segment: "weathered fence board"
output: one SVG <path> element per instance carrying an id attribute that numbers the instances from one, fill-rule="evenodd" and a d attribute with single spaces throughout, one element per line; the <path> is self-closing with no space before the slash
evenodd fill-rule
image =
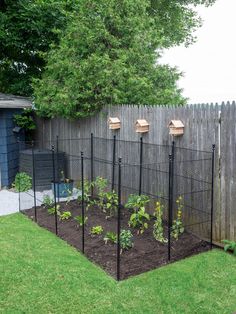
<path id="1" fill-rule="evenodd" d="M 93 117 L 72 121 L 59 118 L 50 120 L 38 119 L 37 139 L 42 147 L 48 147 L 50 141 L 55 140 L 57 135 L 62 139 L 81 138 L 88 138 L 92 132 L 95 137 L 102 137 L 112 139 L 115 133 L 117 138 L 129 141 L 139 141 L 141 135 L 135 132 L 135 123 L 137 119 L 144 118 L 150 123 L 150 131 L 142 135 L 144 143 L 150 143 L 163 145 L 170 144 L 173 139 L 169 134 L 168 125 L 170 121 L 174 119 L 183 121 L 185 127 L 183 136 L 175 138 L 176 146 L 199 150 L 211 151 L 212 144 L 216 144 L 215 172 L 215 180 L 214 188 L 215 192 L 214 203 L 214 237 L 215 241 L 219 241 L 225 238 L 236 240 L 236 164 L 236 105 L 227 103 L 219 105 L 208 104 L 192 105 L 181 107 L 158 107 L 125 105 L 119 106 L 110 106 L 104 107 L 102 111 Z M 60 149 L 68 153 L 80 154 L 79 147 L 74 146 L 72 141 L 60 142 Z M 109 117 L 119 117 L 121 124 L 121 130 L 109 130 L 107 122 Z M 127 153 L 131 153 L 130 147 L 127 147 Z M 221 124 L 219 121 L 219 114 L 221 111 Z M 69 170 L 73 172 L 73 164 Z M 149 157 L 153 152 L 148 152 Z M 103 148 L 100 148 L 101 154 Z M 107 153 L 111 154 L 112 150 Z"/>

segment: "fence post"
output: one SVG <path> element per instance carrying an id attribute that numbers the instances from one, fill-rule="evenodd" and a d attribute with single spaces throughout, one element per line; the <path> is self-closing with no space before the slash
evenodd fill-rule
<path id="1" fill-rule="evenodd" d="M 81 152 L 81 181 L 82 197 L 82 252 L 84 255 L 84 249 L 85 243 L 84 239 L 85 229 L 84 212 L 84 159 L 83 152 Z"/>
<path id="2" fill-rule="evenodd" d="M 52 153 L 52 157 L 53 173 L 53 180 L 54 196 L 54 205 L 55 215 L 54 213 L 55 221 L 55 231 L 56 235 L 58 234 L 58 230 L 57 215 L 57 208 L 56 191 L 56 184 L 55 179 L 56 181 L 55 170 L 55 148 L 53 144 L 51 147 Z"/>
<path id="3" fill-rule="evenodd" d="M 21 212 L 21 193 L 20 195 L 21 191 L 20 193 L 21 187 L 21 180 L 19 176 L 19 191 L 18 196 L 19 208 L 19 212 Z M 18 136 L 17 140 L 18 142 L 19 156 L 19 161 L 20 159 L 20 138 Z M 18 172 L 20 172 L 20 167 L 19 170 Z"/>
<path id="4" fill-rule="evenodd" d="M 59 149 L 59 138 L 57 134 L 56 139 L 56 158 L 57 172 L 56 181 L 59 183 L 60 179 L 58 178 L 60 177 L 59 172 L 59 165 L 58 167 L 59 163 L 58 157 Z M 60 201 L 59 185 L 58 183 L 57 185 L 57 195 L 58 199 L 57 200 L 59 204 Z"/>
<path id="5" fill-rule="evenodd" d="M 34 145 L 34 141 L 31 142 L 32 150 L 32 166 L 33 170 L 32 168 L 33 180 L 33 187 L 34 203 L 34 214 L 35 222 L 37 222 L 37 216 L 36 199 L 36 188 L 35 171 L 35 162 Z"/>
<path id="6" fill-rule="evenodd" d="M 169 158 L 169 180 L 168 205 L 168 261 L 172 260 L 171 259 L 171 232 L 172 224 L 173 206 L 173 177 L 172 173 L 173 167 L 172 162 L 173 164 L 172 156 L 170 153 Z"/>
<path id="7" fill-rule="evenodd" d="M 141 195 L 142 189 L 142 171 L 143 155 L 143 139 L 141 136 L 140 141 L 140 164 L 139 169 L 140 167 L 139 172 L 139 195 Z"/>
<path id="8" fill-rule="evenodd" d="M 123 159 L 119 158 L 118 165 L 118 204 L 117 221 L 117 281 L 121 280 L 120 279 L 120 229 L 121 221 L 120 223 L 121 217 L 120 218 L 121 214 L 121 164 L 122 160 Z"/>
<path id="9" fill-rule="evenodd" d="M 93 133 L 91 133 L 91 138 L 90 142 L 91 150 L 91 161 L 90 165 L 91 169 L 91 174 L 90 172 L 91 176 L 90 179 L 92 183 L 94 180 L 94 140 Z M 91 185 L 91 195 L 92 197 L 94 193 L 92 192 L 94 192 L 93 187 L 93 185 Z"/>
<path id="10" fill-rule="evenodd" d="M 113 140 L 113 150 L 112 165 L 112 189 L 111 187 L 112 191 L 114 190 L 115 174 L 115 170 L 116 154 L 116 135 L 114 135 Z"/>
<path id="11" fill-rule="evenodd" d="M 212 166 L 211 173 L 211 225 L 210 238 L 211 250 L 213 246 L 213 224 L 214 206 L 214 174 L 215 156 L 215 144 L 213 144 L 212 147 L 212 163 L 211 168 Z"/>

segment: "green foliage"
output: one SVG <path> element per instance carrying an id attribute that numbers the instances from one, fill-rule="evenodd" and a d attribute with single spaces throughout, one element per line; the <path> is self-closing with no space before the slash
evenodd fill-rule
<path id="1" fill-rule="evenodd" d="M 110 191 L 112 192 L 106 192 L 104 196 L 104 198 L 103 211 L 107 213 L 108 215 L 107 214 L 106 218 L 110 218 L 110 217 L 114 216 L 117 211 L 118 205 L 118 196 L 116 192 L 114 191 Z"/>
<path id="2" fill-rule="evenodd" d="M 147 214 L 144 208 L 143 208 L 137 211 L 132 214 L 131 215 L 128 223 L 130 227 L 139 229 L 138 230 L 137 233 L 140 234 L 138 233 L 142 234 L 148 227 L 148 223 L 146 222 L 150 220 L 150 217 L 148 213 Z"/>
<path id="3" fill-rule="evenodd" d="M 225 244 L 224 249 L 226 251 L 232 251 L 234 256 L 236 256 L 236 242 L 234 241 L 226 240 L 221 241 Z"/>
<path id="4" fill-rule="evenodd" d="M 48 207 L 52 207 L 54 203 L 53 197 L 52 199 L 49 195 L 44 195 L 43 198 L 43 202 L 44 206 Z"/>
<path id="5" fill-rule="evenodd" d="M 102 226 L 98 225 L 99 226 L 94 226 L 92 227 L 90 232 L 91 232 L 92 235 L 101 235 L 103 232 L 103 230 Z"/>
<path id="6" fill-rule="evenodd" d="M 115 244 L 117 241 L 117 237 L 116 233 L 112 232 L 107 232 L 104 238 L 105 244 L 107 244 L 109 242 L 113 244 Z"/>
<path id="7" fill-rule="evenodd" d="M 121 230 L 120 235 L 120 244 L 121 250 L 127 250 L 133 247 L 133 236 L 130 230 Z"/>
<path id="8" fill-rule="evenodd" d="M 83 219 L 82 215 L 79 215 L 74 218 L 77 222 L 80 227 L 82 227 L 83 225 Z M 88 218 L 86 215 L 84 218 L 84 225 L 87 223 Z"/>
<path id="9" fill-rule="evenodd" d="M 176 201 L 177 207 L 177 217 L 173 222 L 172 226 L 171 235 L 175 240 L 178 240 L 180 235 L 184 232 L 184 229 L 182 221 L 182 216 L 183 204 L 183 200 L 182 196 L 179 196 Z"/>
<path id="10" fill-rule="evenodd" d="M 125 208 L 132 209 L 133 211 L 137 211 L 143 208 L 148 204 L 150 200 L 148 196 L 144 195 L 130 194 L 128 198 L 128 200 L 126 204 L 125 203 Z"/>
<path id="11" fill-rule="evenodd" d="M 187 102 L 182 96 L 181 91 L 176 84 L 181 75 L 177 69 L 158 62 L 163 49 L 182 43 L 190 44 L 193 40 L 192 33 L 200 24 L 199 19 L 193 9 L 188 6 L 189 3 L 198 3 L 198 1 L 174 1 L 134 0 L 128 1 L 106 0 L 88 1 L 81 2 L 80 7 L 73 20 L 68 26 L 60 41 L 60 45 L 49 53 L 47 59 L 47 67 L 40 80 L 33 80 L 35 103 L 40 115 L 46 117 L 62 116 L 68 118 L 78 118 L 90 116 L 97 112 L 106 104 L 122 104 L 177 105 L 182 105 Z M 202 0 L 202 4 L 210 2 Z"/>
<path id="12" fill-rule="evenodd" d="M 55 206 L 51 206 L 53 207 L 48 208 L 48 214 L 53 215 L 55 214 Z M 60 216 L 61 215 L 60 210 L 60 205 L 56 205 L 56 211 L 58 216 Z"/>
<path id="13" fill-rule="evenodd" d="M 84 201 L 86 206 L 86 210 L 87 210 L 91 207 L 90 206 L 94 204 L 94 202 L 91 197 L 91 188 L 93 184 L 89 180 L 85 179 L 84 182 Z M 82 182 L 80 181 L 77 186 L 78 189 L 82 190 Z M 82 202 L 82 195 L 81 193 L 78 197 L 78 201 L 81 202 Z"/>
<path id="14" fill-rule="evenodd" d="M 72 217 L 72 215 L 70 211 L 66 211 L 60 214 L 60 219 L 63 220 L 67 220 Z"/>
<path id="15" fill-rule="evenodd" d="M 149 215 L 146 211 L 145 207 L 149 202 L 150 201 L 149 197 L 145 195 L 140 195 L 132 194 L 130 195 L 129 195 L 127 203 L 125 204 L 125 208 L 132 209 L 133 213 L 131 215 L 128 223 L 130 227 L 138 229 L 138 233 L 142 233 L 148 228 L 148 224 L 147 221 L 151 219 Z"/>
<path id="16" fill-rule="evenodd" d="M 32 95 L 32 89 L 31 83 L 33 78 L 40 77 L 45 65 L 44 55 L 49 51 L 51 45 L 57 45 L 61 34 L 72 14 L 78 6 L 78 2 L 71 0 L 63 0 L 59 1 L 53 0 L 0 0 L 0 40 L 1 44 L 0 55 L 0 80 L 1 92 L 23 95 Z"/>
<path id="17" fill-rule="evenodd" d="M 153 235 L 156 240 L 162 243 L 166 243 L 168 241 L 164 236 L 163 219 L 163 215 L 164 207 L 161 203 L 160 201 L 158 202 L 156 202 L 156 206 L 155 210 L 154 215 L 156 219 L 154 224 L 153 227 Z"/>
<path id="18" fill-rule="evenodd" d="M 32 187 L 32 179 L 28 174 L 24 172 L 21 172 L 16 174 L 14 182 L 12 183 L 12 187 L 18 192 L 25 192 L 31 189 Z"/>
<path id="19" fill-rule="evenodd" d="M 28 108 L 27 109 L 23 109 L 25 110 L 20 114 L 18 114 L 14 115 L 14 121 L 16 124 L 18 126 L 26 130 L 27 131 L 31 131 L 36 129 L 36 124 L 33 117 L 33 110 Z"/>

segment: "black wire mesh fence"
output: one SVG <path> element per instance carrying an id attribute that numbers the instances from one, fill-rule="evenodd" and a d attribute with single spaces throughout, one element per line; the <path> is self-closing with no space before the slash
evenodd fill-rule
<path id="1" fill-rule="evenodd" d="M 99 138 L 92 136 L 81 139 L 59 139 L 58 137 L 43 148 L 37 142 L 25 143 L 19 142 L 20 156 L 19 183 L 19 210 L 81 251 L 91 260 L 99 265 L 118 280 L 134 275 L 211 248 L 212 242 L 213 208 L 214 146 L 211 152 L 199 151 L 176 147 L 174 142 L 171 146 L 148 144 L 144 143 L 142 138 L 137 142 L 128 142 L 123 140 Z M 27 174 L 31 184 L 27 185 Z"/>

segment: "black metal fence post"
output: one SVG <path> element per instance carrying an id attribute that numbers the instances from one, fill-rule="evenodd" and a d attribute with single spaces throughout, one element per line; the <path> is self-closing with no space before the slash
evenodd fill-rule
<path id="1" fill-rule="evenodd" d="M 35 169 L 35 162 L 34 145 L 34 141 L 31 142 L 32 150 L 32 166 L 33 182 L 33 187 L 34 203 L 34 218 L 37 223 L 37 216 L 36 199 L 36 186 Z"/>
<path id="2" fill-rule="evenodd" d="M 85 227 L 84 210 L 84 159 L 83 152 L 81 152 L 81 181 L 82 197 L 82 252 L 84 255 L 85 239 Z"/>
<path id="3" fill-rule="evenodd" d="M 21 212 L 21 193 L 20 195 L 21 191 L 20 193 L 21 187 L 21 180 L 19 176 L 19 191 L 18 196 L 19 208 L 19 212 Z M 20 138 L 18 137 L 17 139 L 18 143 L 19 155 L 19 159 L 20 157 Z M 20 168 L 19 171 L 20 173 Z"/>
<path id="4" fill-rule="evenodd" d="M 210 238 L 211 250 L 213 246 L 213 224 L 214 206 L 214 174 L 215 156 L 215 144 L 213 144 L 212 147 L 212 161 L 211 178 L 211 225 Z"/>
<path id="5" fill-rule="evenodd" d="M 142 189 L 142 171 L 143 155 L 143 139 L 141 136 L 140 141 L 140 158 L 139 173 L 139 195 L 141 195 Z"/>
<path id="6" fill-rule="evenodd" d="M 59 183 L 60 179 L 58 178 L 60 178 L 59 169 L 59 157 L 58 159 L 59 151 L 59 138 L 57 134 L 56 139 L 56 163 L 57 167 L 56 165 L 57 170 L 56 173 L 57 173 L 56 177 L 56 181 Z M 58 204 L 60 201 L 59 185 L 58 183 L 57 185 L 57 196 L 58 200 L 57 198 Z"/>
<path id="7" fill-rule="evenodd" d="M 93 133 L 91 133 L 91 144 L 90 142 L 91 150 L 91 165 L 90 163 L 91 171 L 90 169 L 91 173 L 90 173 L 91 175 L 90 179 L 92 183 L 94 180 L 94 140 Z M 93 196 L 94 192 L 93 185 L 91 185 L 91 196 Z"/>
<path id="8" fill-rule="evenodd" d="M 173 177 L 172 172 L 173 168 L 172 161 L 173 163 L 172 156 L 170 153 L 169 158 L 169 179 L 168 204 L 168 261 L 172 260 L 171 259 L 171 234 L 172 224 L 173 206 Z"/>
<path id="9" fill-rule="evenodd" d="M 55 232 L 57 236 L 58 233 L 58 229 L 57 212 L 57 208 L 56 191 L 56 184 L 55 180 L 56 182 L 55 167 L 55 148 L 53 144 L 51 148 L 52 152 L 52 157 L 53 173 L 53 181 L 54 197 L 54 205 L 55 215 L 54 213 L 55 221 Z"/>
<path id="10" fill-rule="evenodd" d="M 120 236 L 121 218 L 121 164 L 122 160 L 123 159 L 119 158 L 118 165 L 118 203 L 117 220 L 117 281 L 121 280 L 120 279 Z"/>
<path id="11" fill-rule="evenodd" d="M 114 189 L 115 175 L 115 171 L 116 155 L 116 135 L 114 135 L 113 140 L 113 150 L 112 165 L 112 186 L 111 188 L 113 192 Z"/>

